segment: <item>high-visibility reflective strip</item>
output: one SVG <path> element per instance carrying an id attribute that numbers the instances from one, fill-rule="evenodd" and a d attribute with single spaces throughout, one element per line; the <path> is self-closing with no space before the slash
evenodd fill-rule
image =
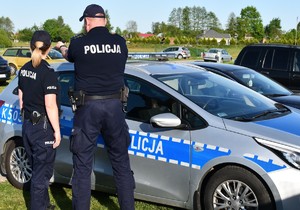
<path id="1" fill-rule="evenodd" d="M 229 149 L 213 145 L 205 144 L 198 142 L 150 133 L 136 131 L 131 129 L 130 132 L 131 144 L 128 149 L 128 154 L 144 158 L 160 161 L 172 164 L 180 165 L 186 167 L 191 167 L 195 169 L 200 169 L 209 161 L 218 157 L 224 156 L 228 156 L 232 153 Z M 17 124 L 22 124 L 19 106 L 15 106 L 6 103 L 0 107 L 0 122 L 12 125 Z M 244 154 L 244 158 L 254 162 L 263 168 L 266 172 L 270 172 L 286 168 L 288 166 L 275 163 L 272 159 L 251 154 Z M 60 119 L 61 129 L 61 133 L 64 138 L 68 138 L 70 136 L 73 125 L 73 117 L 64 116 Z M 264 122 L 255 122 L 258 124 L 265 126 L 283 130 L 299 135 L 299 130 L 295 130 L 293 126 L 282 126 L 286 123 L 280 123 L 280 127 L 276 126 L 278 125 L 276 118 L 267 124 Z M 106 148 L 102 136 L 99 136 L 97 142 L 97 146 L 101 148 Z M 285 121 L 289 122 L 294 121 L 287 117 Z"/>
<path id="2" fill-rule="evenodd" d="M 247 154 L 242 155 L 247 159 L 250 160 L 262 167 L 266 172 L 270 172 L 286 168 L 286 165 L 280 164 L 273 161 L 273 160 L 266 157 L 259 156 L 252 154 L 247 153 Z"/>

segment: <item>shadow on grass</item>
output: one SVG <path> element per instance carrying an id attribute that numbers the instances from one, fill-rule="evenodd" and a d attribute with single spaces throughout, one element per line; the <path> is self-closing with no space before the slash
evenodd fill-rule
<path id="1" fill-rule="evenodd" d="M 52 195 L 52 197 L 55 202 L 55 206 L 56 205 L 58 209 L 65 210 L 71 210 L 72 208 L 72 192 L 71 186 L 67 185 L 59 184 L 51 184 L 49 188 L 50 190 L 50 198 Z M 92 191 L 91 194 L 91 209 L 102 209 L 115 210 L 119 210 L 119 206 L 118 205 L 116 196 L 105 193 L 104 193 L 97 191 Z"/>
<path id="2" fill-rule="evenodd" d="M 58 208 L 60 209 L 67 210 L 71 210 L 72 208 L 72 201 L 70 195 L 69 196 L 65 188 L 70 188 L 69 186 L 60 184 L 51 184 L 49 188 L 52 196 L 55 201 Z"/>
<path id="3" fill-rule="evenodd" d="M 93 197 L 99 202 L 101 206 L 105 206 L 108 210 L 118 210 L 120 209 L 118 204 L 117 203 L 117 198 L 116 196 L 101 192 L 97 191 L 92 191 L 92 197 Z"/>

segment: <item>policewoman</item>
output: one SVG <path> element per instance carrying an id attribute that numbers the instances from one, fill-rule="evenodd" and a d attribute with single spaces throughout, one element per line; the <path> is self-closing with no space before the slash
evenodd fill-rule
<path id="1" fill-rule="evenodd" d="M 30 42 L 30 48 L 32 53 L 31 57 L 31 61 L 27 62 L 19 71 L 18 76 L 19 99 L 21 111 L 23 118 L 22 133 L 24 146 L 32 168 L 32 173 L 30 191 L 30 210 L 40 210 L 53 209 L 56 207 L 50 203 L 48 191 L 49 181 L 53 174 L 54 161 L 56 153 L 56 148 L 60 145 L 61 137 L 59 123 L 59 108 L 58 102 L 59 96 L 59 88 L 57 76 L 45 59 L 51 48 L 51 39 L 49 33 L 45 31 L 35 31 Z"/>
<path id="2" fill-rule="evenodd" d="M 73 209 L 84 210 L 90 209 L 91 184 L 91 174 L 93 167 L 95 151 L 97 147 L 97 139 L 100 133 L 103 136 L 112 167 L 117 193 L 119 205 L 122 210 L 134 210 L 134 192 L 135 184 L 129 161 L 128 148 L 130 144 L 130 139 L 127 125 L 125 121 L 125 114 L 122 110 L 122 104 L 120 100 L 120 91 L 124 84 L 124 71 L 128 53 L 125 39 L 116 34 L 111 34 L 105 26 L 106 22 L 105 13 L 102 7 L 98 5 L 93 4 L 86 7 L 82 16 L 79 20 L 84 21 L 85 35 L 78 36 L 72 39 L 68 48 L 62 42 L 58 42 L 56 46 L 67 60 L 74 63 L 75 69 L 75 91 L 80 95 L 84 94 L 75 113 L 70 147 L 73 155 L 72 200 Z"/>

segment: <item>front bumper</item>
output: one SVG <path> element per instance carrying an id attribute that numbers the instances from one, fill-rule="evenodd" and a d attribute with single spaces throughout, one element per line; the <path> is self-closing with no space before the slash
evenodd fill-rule
<path id="1" fill-rule="evenodd" d="M 300 170 L 299 170 L 292 168 L 276 171 L 268 174 L 274 183 L 276 188 L 277 188 L 279 194 L 278 196 L 274 195 L 277 208 L 277 210 L 293 210 L 297 209 L 300 205 Z M 271 189 L 272 192 L 274 192 L 274 189 Z"/>

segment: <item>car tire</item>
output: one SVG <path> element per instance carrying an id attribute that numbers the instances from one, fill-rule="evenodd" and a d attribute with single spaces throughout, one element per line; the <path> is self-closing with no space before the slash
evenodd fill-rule
<path id="1" fill-rule="evenodd" d="M 6 177 L 9 182 L 15 187 L 19 189 L 24 189 L 28 190 L 30 186 L 30 182 L 32 173 L 32 170 L 21 139 L 13 139 L 8 142 L 6 147 L 5 156 L 5 163 Z"/>
<path id="2" fill-rule="evenodd" d="M 203 201 L 205 210 L 221 209 L 220 207 L 224 207 L 222 209 L 253 209 L 274 210 L 275 207 L 270 194 L 264 185 L 256 175 L 249 171 L 243 168 L 236 166 L 226 166 L 213 174 L 209 179 L 205 187 L 204 192 L 204 197 Z"/>
<path id="3" fill-rule="evenodd" d="M 15 75 L 17 70 L 17 67 L 13 64 L 9 64 L 10 70 L 11 71 L 11 75 Z"/>
<path id="4" fill-rule="evenodd" d="M 183 55 L 179 54 L 178 54 L 177 58 L 180 59 L 184 58 L 183 57 Z"/>

